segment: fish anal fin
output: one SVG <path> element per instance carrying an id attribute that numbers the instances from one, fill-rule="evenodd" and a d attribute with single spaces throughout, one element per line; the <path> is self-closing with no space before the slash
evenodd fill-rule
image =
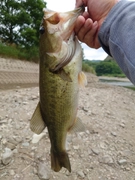
<path id="1" fill-rule="evenodd" d="M 78 80 L 79 84 L 81 87 L 85 87 L 87 84 L 87 78 L 85 74 L 83 74 L 85 73 L 81 71 L 78 75 Z"/>
<path id="2" fill-rule="evenodd" d="M 67 169 L 68 169 L 69 172 L 71 172 L 71 167 L 68 155 L 66 151 L 61 152 L 57 153 L 57 152 L 52 149 L 54 148 L 51 148 L 51 166 L 52 170 L 56 171 L 54 172 L 59 172 L 61 169 L 63 167 Z"/>
<path id="3" fill-rule="evenodd" d="M 69 133 L 82 132 L 86 131 L 85 130 L 85 127 L 80 118 L 77 117 L 74 122 L 73 124 L 69 129 Z"/>
<path id="4" fill-rule="evenodd" d="M 40 106 L 39 102 L 36 108 L 30 121 L 30 127 L 31 131 L 32 131 L 37 134 L 39 134 L 44 130 L 46 126 L 42 118 L 40 107 Z"/>

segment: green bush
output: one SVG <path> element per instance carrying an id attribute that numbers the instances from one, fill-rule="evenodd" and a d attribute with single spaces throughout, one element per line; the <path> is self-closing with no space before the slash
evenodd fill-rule
<path id="1" fill-rule="evenodd" d="M 115 61 L 100 61 L 102 62 L 98 63 L 95 69 L 96 72 L 98 76 L 101 76 L 103 75 L 110 76 L 108 75 L 118 77 L 119 76 L 123 76 L 124 75 L 119 67 L 116 63 Z"/>
<path id="2" fill-rule="evenodd" d="M 96 74 L 94 68 L 90 66 L 84 62 L 82 64 L 82 70 L 86 72 L 93 73 L 91 74 Z"/>

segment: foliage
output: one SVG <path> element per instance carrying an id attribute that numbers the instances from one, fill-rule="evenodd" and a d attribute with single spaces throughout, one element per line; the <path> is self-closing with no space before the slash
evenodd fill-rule
<path id="1" fill-rule="evenodd" d="M 88 60 L 83 60 L 84 63 L 89 65 L 90 66 L 94 68 L 94 71 L 97 65 L 100 61 L 96 60 L 92 61 Z"/>
<path id="2" fill-rule="evenodd" d="M 89 66 L 88 64 L 83 61 L 82 66 L 82 70 L 86 72 L 93 73 L 91 74 L 96 74 L 96 73 L 93 67 Z"/>
<path id="3" fill-rule="evenodd" d="M 115 61 L 110 60 L 100 61 L 96 60 L 98 61 L 94 61 L 84 60 L 83 62 L 89 66 L 93 68 L 94 68 L 95 72 L 96 72 L 97 76 L 101 76 L 103 75 L 108 76 L 121 77 L 125 77 L 125 76 Z"/>
<path id="4" fill-rule="evenodd" d="M 105 75 L 107 75 L 112 74 L 116 76 L 118 74 L 122 74 L 122 72 L 118 65 L 117 66 L 116 62 L 112 61 L 101 61 L 96 67 L 96 69 L 95 69 L 98 76 Z"/>
<path id="5" fill-rule="evenodd" d="M 40 24 L 42 19 L 43 15 L 42 9 L 46 6 L 46 3 L 42 0 L 1 0 L 1 5 L 0 12 L 1 16 L 0 21 L 0 38 L 2 42 L 7 42 L 5 43 L 20 45 L 20 46 L 28 48 L 32 46 L 38 46 L 39 32 L 38 34 Z"/>

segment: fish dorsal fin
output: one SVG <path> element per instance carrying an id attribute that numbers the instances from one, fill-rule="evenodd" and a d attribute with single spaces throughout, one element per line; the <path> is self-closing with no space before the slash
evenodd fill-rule
<path id="1" fill-rule="evenodd" d="M 85 73 L 81 71 L 78 75 L 78 80 L 79 84 L 81 87 L 85 87 L 87 84 L 87 78 L 85 74 L 83 74 Z"/>
<path id="2" fill-rule="evenodd" d="M 70 127 L 69 132 L 70 133 L 80 132 L 84 132 L 85 131 L 85 127 L 80 118 L 77 117 L 74 122 L 72 126 Z"/>
<path id="3" fill-rule="evenodd" d="M 36 108 L 30 121 L 30 128 L 34 133 L 39 134 L 44 130 L 46 126 L 42 118 L 40 107 L 40 103 L 39 102 Z"/>

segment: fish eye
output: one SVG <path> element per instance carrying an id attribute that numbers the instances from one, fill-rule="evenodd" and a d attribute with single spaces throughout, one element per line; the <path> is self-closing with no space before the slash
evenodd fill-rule
<path id="1" fill-rule="evenodd" d="M 44 34 L 45 30 L 43 26 L 41 26 L 39 30 L 40 34 Z"/>

